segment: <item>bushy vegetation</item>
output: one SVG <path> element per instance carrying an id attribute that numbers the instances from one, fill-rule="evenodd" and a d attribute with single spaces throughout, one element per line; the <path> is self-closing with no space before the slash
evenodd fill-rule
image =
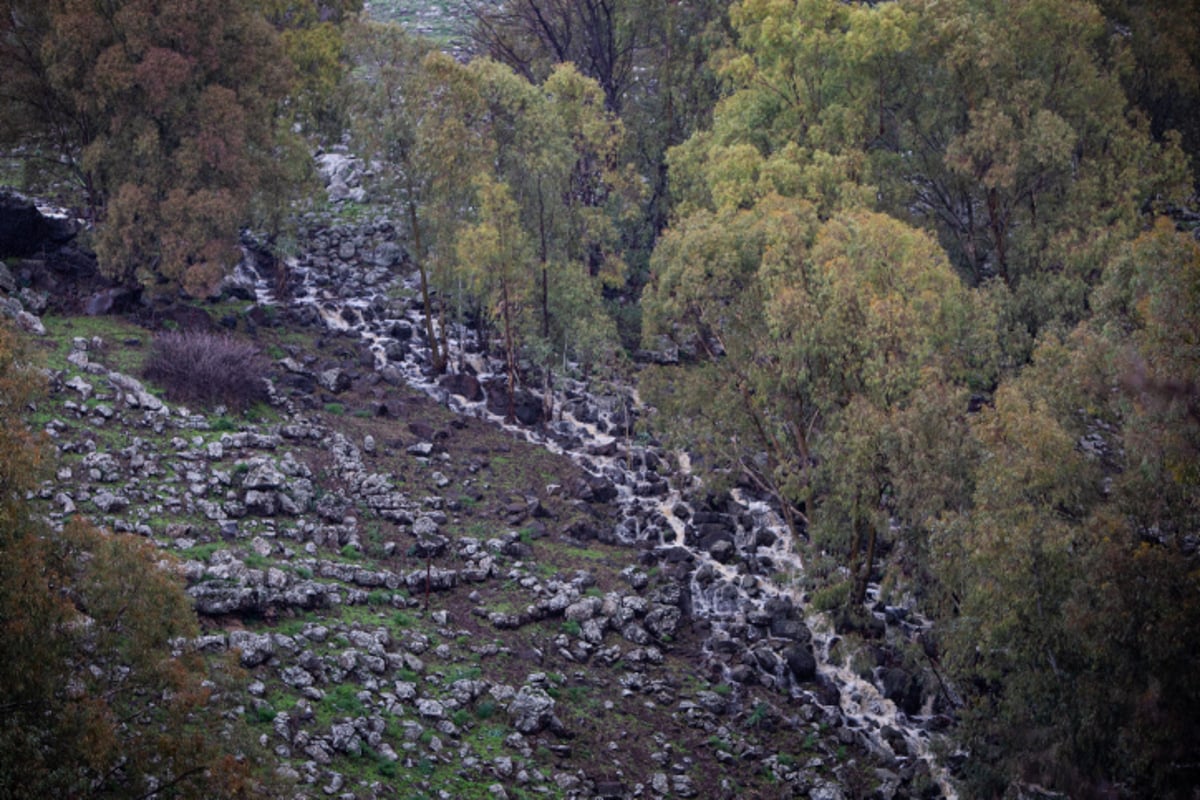
<path id="1" fill-rule="evenodd" d="M 387 200 L 406 231 L 435 372 L 449 370 L 449 322 L 478 319 L 484 340 L 507 356 L 509 388 L 617 357 L 616 319 L 643 321 L 642 346 L 681 353 L 681 359 L 643 371 L 640 390 L 659 410 L 656 433 L 691 453 L 714 489 L 737 482 L 758 489 L 831 566 L 813 604 L 860 615 L 869 585 L 882 580 L 921 599 L 939 626 L 942 662 L 961 693 L 959 737 L 971 755 L 965 792 L 984 797 L 1018 794 L 1023 783 L 1066 794 L 1189 797 L 1200 782 L 1200 683 L 1189 659 L 1200 632 L 1200 389 L 1200 251 L 1188 226 L 1200 161 L 1200 20 L 1194 3 L 1115 0 L 709 2 L 546 0 L 470 4 L 475 51 L 492 57 L 464 63 L 391 26 L 346 24 L 362 4 L 272 0 L 208 3 L 201 24 L 185 24 L 199 3 L 125 0 L 104 4 L 0 0 L 0 137 L 76 180 L 93 215 L 103 271 L 154 292 L 207 293 L 234 259 L 238 229 L 286 191 L 293 131 L 342 134 L 374 165 L 373 195 Z M 243 408 L 261 398 L 261 361 L 252 346 L 222 337 L 175 333 L 158 338 L 145 373 L 178 401 Z M 24 524 L 22 475 L 34 465 L 23 428 L 7 426 L 0 439 L 3 523 Z M 31 375 L 1 361 L 14 404 Z"/>
<path id="2" fill-rule="evenodd" d="M 233 410 L 241 411 L 266 399 L 266 389 L 263 378 L 268 363 L 257 347 L 228 335 L 203 332 L 164 332 L 155 337 L 144 366 L 144 376 L 163 388 L 170 401 L 195 404 L 207 408 L 224 405 Z"/>
<path id="3" fill-rule="evenodd" d="M 143 538 L 100 531 L 77 516 L 61 530 L 51 528 L 31 507 L 26 497 L 40 477 L 41 451 L 20 416 L 35 395 L 37 371 L 8 326 L 0 323 L 0 635 L 4 656 L 0 661 L 0 797 L 52 796 L 109 798 L 141 796 L 155 788 L 177 797 L 243 797 L 271 795 L 271 788 L 254 779 L 257 751 L 239 724 L 227 722 L 214 697 L 232 677 L 230 664 L 209 665 L 198 653 L 177 651 L 179 641 L 199 634 L 195 615 L 178 577 L 160 566 L 161 553 Z"/>

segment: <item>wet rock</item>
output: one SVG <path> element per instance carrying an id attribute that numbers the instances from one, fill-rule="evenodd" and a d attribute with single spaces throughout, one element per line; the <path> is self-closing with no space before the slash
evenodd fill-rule
<path id="1" fill-rule="evenodd" d="M 921 703 L 921 690 L 920 683 L 906 671 L 898 668 L 888 668 L 883 671 L 880 677 L 880 687 L 885 697 L 893 702 L 903 711 L 907 714 L 915 714 L 920 711 Z"/>
<path id="2" fill-rule="evenodd" d="M 736 548 L 732 541 L 725 539 L 719 539 L 708 546 L 708 552 L 713 559 L 721 563 L 729 563 L 735 559 L 737 554 Z"/>
<path id="3" fill-rule="evenodd" d="M 67 218 L 43 215 L 33 202 L 13 192 L 3 190 L 0 194 L 0 258 L 15 256 L 29 256 L 49 248 L 54 249 L 74 236 L 77 230 L 75 222 Z"/>
<path id="4" fill-rule="evenodd" d="M 671 638 L 675 635 L 682 617 L 682 611 L 676 606 L 657 604 L 646 614 L 644 621 L 645 628 L 652 634 L 661 641 Z"/>
<path id="5" fill-rule="evenodd" d="M 483 388 L 476 377 L 468 373 L 455 373 L 441 377 L 438 382 L 441 387 L 453 394 L 461 396 L 469 402 L 479 402 L 485 398 Z"/>
<path id="6" fill-rule="evenodd" d="M 794 644 L 784 649 L 782 654 L 794 679 L 798 682 L 804 683 L 812 681 L 817 675 L 817 665 L 812 649 L 808 645 Z"/>

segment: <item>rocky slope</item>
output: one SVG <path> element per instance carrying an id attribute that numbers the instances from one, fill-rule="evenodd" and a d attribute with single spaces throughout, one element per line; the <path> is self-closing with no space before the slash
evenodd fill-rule
<path id="1" fill-rule="evenodd" d="M 58 453 L 57 475 L 38 494 L 52 520 L 83 513 L 111 530 L 154 538 L 186 580 L 207 634 L 181 646 L 236 653 L 246 671 L 243 712 L 279 760 L 278 776 L 300 797 L 940 797 L 946 792 L 929 755 L 940 702 L 935 686 L 903 659 L 906 609 L 881 607 L 861 635 L 842 639 L 811 618 L 796 584 L 799 561 L 766 505 L 744 496 L 708 497 L 635 422 L 637 410 L 629 391 L 566 385 L 559 420 L 542 421 L 538 402 L 526 404 L 525 427 L 505 428 L 489 409 L 489 364 L 469 351 L 474 370 L 431 384 L 395 229 L 386 219 L 343 214 L 307 216 L 289 283 L 264 279 L 250 262 L 223 302 L 141 320 L 47 315 L 40 320 L 53 391 L 33 414 Z M 154 326 L 227 329 L 255 340 L 272 359 L 270 402 L 242 415 L 182 408 L 136 378 Z"/>

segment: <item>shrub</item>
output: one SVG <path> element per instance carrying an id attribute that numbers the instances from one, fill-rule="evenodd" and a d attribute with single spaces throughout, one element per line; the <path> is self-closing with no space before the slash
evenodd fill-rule
<path id="1" fill-rule="evenodd" d="M 265 385 L 262 378 L 266 371 L 267 361 L 253 344 L 237 340 L 229 336 L 199 332 L 165 332 L 156 336 L 144 368 L 144 377 L 163 387 L 170 401 L 196 404 L 207 408 L 222 404 L 239 412 L 267 398 Z"/>

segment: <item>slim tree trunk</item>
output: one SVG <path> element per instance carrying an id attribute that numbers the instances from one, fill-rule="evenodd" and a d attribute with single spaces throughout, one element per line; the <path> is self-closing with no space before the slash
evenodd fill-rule
<path id="1" fill-rule="evenodd" d="M 435 372 L 439 374 L 444 371 L 444 356 L 440 351 L 436 334 L 434 329 L 432 304 L 430 296 L 428 275 L 422 252 L 422 242 L 421 231 L 415 203 L 410 201 L 407 208 L 410 226 L 413 238 L 413 247 L 419 275 L 427 339 L 429 344 Z"/>
<path id="2" fill-rule="evenodd" d="M 515 349 L 515 331 L 514 333 L 509 299 L 508 282 L 502 280 L 502 313 L 504 328 L 506 356 L 508 368 L 507 384 L 508 388 L 508 408 L 506 418 L 506 422 L 512 423 L 516 421 L 515 412 L 515 392 L 517 365 Z"/>

